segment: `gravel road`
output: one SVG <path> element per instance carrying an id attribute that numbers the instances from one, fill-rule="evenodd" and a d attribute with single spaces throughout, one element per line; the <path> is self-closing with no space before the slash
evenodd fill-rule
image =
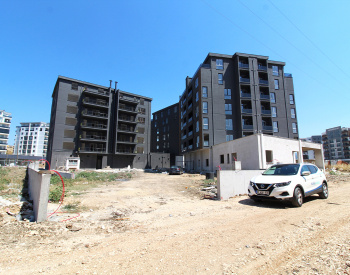
<path id="1" fill-rule="evenodd" d="M 61 213 L 56 218 L 57 222 L 51 221 L 41 223 L 17 222 L 13 217 L 6 214 L 5 207 L 0 208 L 0 274 L 155 274 L 192 274 L 196 273 L 211 274 L 350 274 L 350 202 L 348 196 L 350 189 L 350 176 L 342 175 L 329 177 L 329 198 L 323 201 L 316 196 L 307 199 L 301 208 L 296 208 L 284 203 L 254 203 L 246 196 L 239 196 L 226 201 L 202 199 L 199 189 L 205 176 L 191 175 L 172 176 L 164 174 L 140 173 L 131 180 L 102 186 L 77 196 L 67 198 L 65 203 L 79 203 L 83 210 L 78 218 L 65 222 L 58 222 L 70 215 Z M 53 210 L 56 205 L 49 205 Z"/>

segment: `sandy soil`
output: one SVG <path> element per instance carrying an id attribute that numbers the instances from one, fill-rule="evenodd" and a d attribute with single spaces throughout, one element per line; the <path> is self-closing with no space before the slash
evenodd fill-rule
<path id="1" fill-rule="evenodd" d="M 350 176 L 338 176 L 329 178 L 330 197 L 324 201 L 315 196 L 307 199 L 301 208 L 295 208 L 283 203 L 255 203 L 245 196 L 236 197 L 226 201 L 202 199 L 199 191 L 199 185 L 205 176 L 191 175 L 172 176 L 163 174 L 141 173 L 130 181 L 119 181 L 112 185 L 101 186 L 78 196 L 67 198 L 63 204 L 79 202 L 83 210 L 79 217 L 65 222 L 58 221 L 76 214 L 60 214 L 54 216 L 52 221 L 41 223 L 18 222 L 2 210 L 0 216 L 1 231 L 0 242 L 0 274 L 155 274 L 192 274 L 196 273 L 213 274 L 350 274 L 350 202 L 348 196 L 350 189 Z M 50 205 L 50 209 L 54 209 L 57 205 Z"/>

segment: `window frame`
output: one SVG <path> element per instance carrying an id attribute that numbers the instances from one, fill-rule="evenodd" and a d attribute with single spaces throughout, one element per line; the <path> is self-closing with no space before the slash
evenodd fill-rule
<path id="1" fill-rule="evenodd" d="M 277 76 L 279 76 L 279 66 L 277 65 L 272 65 L 272 75 Z M 277 70 L 278 71 L 275 70 L 276 68 Z"/>
<path id="2" fill-rule="evenodd" d="M 223 70 L 224 68 L 224 64 L 223 59 L 216 59 L 216 69 L 219 70 Z"/>
<path id="3" fill-rule="evenodd" d="M 271 116 L 273 117 L 277 117 L 277 107 L 275 106 L 271 106 Z"/>
<path id="4" fill-rule="evenodd" d="M 231 89 L 224 89 L 224 99 L 231 99 L 232 98 L 231 95 L 232 97 Z"/>
<path id="5" fill-rule="evenodd" d="M 223 85 L 223 74 L 222 73 L 218 73 L 218 83 L 219 85 Z"/>
<path id="6" fill-rule="evenodd" d="M 203 130 L 209 130 L 209 118 L 207 117 L 203 117 Z"/>
<path id="7" fill-rule="evenodd" d="M 202 113 L 204 114 L 208 114 L 208 102 L 204 101 L 202 104 Z M 205 106 L 206 104 L 206 108 Z"/>
<path id="8" fill-rule="evenodd" d="M 279 132 L 278 123 L 277 121 L 273 121 L 272 125 L 273 123 L 273 131 L 274 133 L 278 133 Z"/>
<path id="9" fill-rule="evenodd" d="M 279 80 L 278 79 L 274 79 L 274 88 L 275 90 L 279 90 Z"/>
<path id="10" fill-rule="evenodd" d="M 208 98 L 208 87 L 206 86 L 202 86 L 202 97 L 204 98 Z M 205 91 L 206 89 L 206 93 Z"/>
<path id="11" fill-rule="evenodd" d="M 233 120 L 231 119 L 226 119 L 225 122 L 225 130 L 228 131 L 233 130 Z"/>

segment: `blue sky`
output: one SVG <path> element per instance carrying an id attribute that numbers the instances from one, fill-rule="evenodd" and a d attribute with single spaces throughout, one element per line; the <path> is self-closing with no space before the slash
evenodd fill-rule
<path id="1" fill-rule="evenodd" d="M 350 57 L 348 53 L 350 42 L 350 22 L 349 17 L 350 1 L 300 0 L 289 1 L 275 0 L 193 0 L 183 1 L 179 0 L 81 1 L 10 1 L 0 0 L 0 108 L 12 113 L 12 121 L 9 144 L 14 144 L 15 127 L 21 122 L 41 121 L 49 122 L 53 89 L 58 75 L 69 77 L 105 86 L 109 86 L 109 80 L 118 81 L 118 88 L 128 92 L 139 94 L 153 98 L 152 107 L 153 112 L 175 103 L 185 88 L 185 78 L 192 75 L 209 52 L 228 54 L 239 52 L 269 56 L 271 60 L 286 61 L 285 71 L 293 75 L 300 138 L 320 134 L 327 128 L 338 126 L 350 127 L 349 95 Z"/>

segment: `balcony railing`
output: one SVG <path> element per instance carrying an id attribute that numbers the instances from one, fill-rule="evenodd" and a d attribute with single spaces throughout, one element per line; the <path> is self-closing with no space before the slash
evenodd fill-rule
<path id="1" fill-rule="evenodd" d="M 271 114 L 271 110 L 261 110 L 261 113 L 265 115 L 270 115 Z"/>
<path id="2" fill-rule="evenodd" d="M 248 78 L 240 77 L 240 82 L 249 83 L 250 83 L 250 79 Z"/>
<path id="3" fill-rule="evenodd" d="M 84 110 L 82 113 L 82 115 L 87 116 L 85 115 L 89 116 L 93 116 L 101 118 L 108 118 L 108 115 L 105 113 L 100 112 L 96 111 L 90 111 Z"/>
<path id="4" fill-rule="evenodd" d="M 288 78 L 292 78 L 292 74 L 290 73 L 284 73 L 284 77 Z"/>
<path id="5" fill-rule="evenodd" d="M 121 120 L 125 121 L 134 122 L 136 123 L 135 118 L 134 116 L 129 116 L 119 115 L 118 119 Z"/>
<path id="6" fill-rule="evenodd" d="M 246 63 L 239 62 L 239 68 L 249 68 L 249 65 L 250 64 Z"/>
<path id="7" fill-rule="evenodd" d="M 186 134 L 182 136 L 182 139 L 186 139 L 187 137 L 187 135 Z"/>
<path id="8" fill-rule="evenodd" d="M 79 151 L 82 152 L 104 152 L 106 151 L 105 147 L 96 147 L 90 148 L 92 147 L 85 147 L 87 148 L 83 148 Z"/>
<path id="9" fill-rule="evenodd" d="M 88 98 L 84 98 L 83 101 L 83 103 L 96 105 L 101 106 L 108 107 L 108 104 L 105 100 L 95 99 Z"/>
<path id="10" fill-rule="evenodd" d="M 194 131 L 190 131 L 188 134 L 188 137 L 192 136 L 193 132 Z"/>
<path id="11" fill-rule="evenodd" d="M 124 95 L 120 95 L 119 98 L 120 101 L 122 101 L 134 103 L 136 104 L 140 102 L 140 100 L 135 97 Z"/>
<path id="12" fill-rule="evenodd" d="M 118 130 L 123 131 L 134 132 L 135 128 L 133 127 L 120 126 L 119 125 Z"/>
<path id="13" fill-rule="evenodd" d="M 190 123 L 193 119 L 191 116 L 188 120 L 188 123 Z"/>
<path id="14" fill-rule="evenodd" d="M 81 126 L 82 127 L 96 128 L 101 129 L 107 129 L 107 125 L 103 124 L 93 123 L 82 123 Z"/>
<path id="15" fill-rule="evenodd" d="M 252 113 L 252 109 L 242 108 L 242 113 L 252 114 L 250 113 Z"/>
<path id="16" fill-rule="evenodd" d="M 244 98 L 251 98 L 251 93 L 247 93 L 241 92 L 241 97 Z"/>
<path id="17" fill-rule="evenodd" d="M 106 136 L 92 135 L 86 135 L 85 137 L 83 136 L 80 138 L 82 139 L 95 140 L 106 141 Z"/>
<path id="18" fill-rule="evenodd" d="M 127 106 L 123 104 L 120 104 L 119 107 L 120 110 L 128 111 L 132 112 L 136 112 L 136 108 L 135 107 Z"/>
<path id="19" fill-rule="evenodd" d="M 263 126 L 263 130 L 272 131 L 273 130 L 273 126 L 265 126 L 267 125 Z"/>
<path id="20" fill-rule="evenodd" d="M 263 79 L 259 79 L 259 84 L 268 85 L 269 84 L 268 80 Z"/>
<path id="21" fill-rule="evenodd" d="M 245 130 L 253 130 L 253 125 L 249 125 L 245 124 L 241 127 Z"/>
<path id="22" fill-rule="evenodd" d="M 190 110 L 192 107 L 192 103 L 188 106 L 188 110 Z"/>
<path id="23" fill-rule="evenodd" d="M 122 149 L 117 149 L 116 152 L 118 153 L 122 153 L 135 154 L 137 153 L 134 149 L 130 148 L 120 148 Z"/>
<path id="24" fill-rule="evenodd" d="M 109 94 L 109 91 L 103 90 L 96 90 L 84 89 L 83 92 L 88 93 L 97 94 L 107 96 L 109 96 L 110 92 Z"/>
<path id="25" fill-rule="evenodd" d="M 270 100 L 270 96 L 265 94 L 260 94 L 260 99 L 269 100 Z"/>
<path id="26" fill-rule="evenodd" d="M 136 141 L 133 139 L 122 138 L 118 138 L 117 141 L 120 142 L 131 143 L 135 143 L 136 145 Z"/>
<path id="27" fill-rule="evenodd" d="M 267 71 L 267 66 L 266 66 L 259 64 L 258 65 L 258 70 L 262 70 Z"/>

